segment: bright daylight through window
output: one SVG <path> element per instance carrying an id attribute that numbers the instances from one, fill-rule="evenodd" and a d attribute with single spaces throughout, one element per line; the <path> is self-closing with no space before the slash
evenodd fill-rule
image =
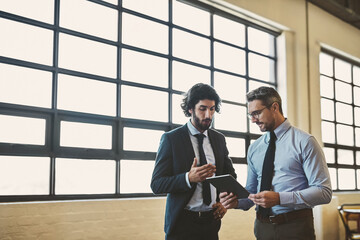
<path id="1" fill-rule="evenodd" d="M 330 52 L 325 51 L 320 54 L 320 81 L 322 132 L 322 140 L 324 143 L 324 151 L 329 168 L 331 179 L 333 190 L 356 190 L 360 189 L 360 69 L 359 64 Z"/>
<path id="2" fill-rule="evenodd" d="M 152 196 L 149 185 L 161 134 L 188 122 L 180 107 L 182 94 L 197 82 L 207 83 L 215 87 L 223 101 L 221 113 L 215 116 L 214 127 L 225 134 L 229 151 L 241 183 L 246 184 L 246 152 L 249 144 L 261 134 L 256 126 L 252 126 L 247 117 L 245 93 L 261 85 L 277 87 L 276 72 L 276 38 L 278 33 L 198 1 L 149 0 L 77 0 L 51 0 L 23 1 L 1 0 L 0 5 L 0 26 L 2 30 L 0 44 L 0 201 L 77 199 Z M 350 94 L 344 92 L 339 102 L 324 97 L 324 101 L 332 101 L 342 112 L 352 108 Z M 347 118 L 344 123 L 336 125 L 340 133 L 350 132 L 360 133 Z M 356 87 L 348 83 L 346 79 L 335 82 L 335 90 L 358 91 Z M 347 175 L 347 171 L 355 171 L 355 168 L 342 168 L 338 173 Z M 329 118 L 323 125 L 335 124 Z M 342 150 L 359 153 L 349 147 Z M 329 76 L 323 81 L 335 81 Z M 347 136 L 344 140 L 349 145 Z"/>

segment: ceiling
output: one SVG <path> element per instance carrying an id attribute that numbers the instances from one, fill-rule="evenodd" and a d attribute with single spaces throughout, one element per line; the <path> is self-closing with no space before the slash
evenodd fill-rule
<path id="1" fill-rule="evenodd" d="M 352 25 L 357 28 L 360 29 L 360 1 L 358 0 L 307 0 L 310 2 L 314 4 L 333 15 Z"/>

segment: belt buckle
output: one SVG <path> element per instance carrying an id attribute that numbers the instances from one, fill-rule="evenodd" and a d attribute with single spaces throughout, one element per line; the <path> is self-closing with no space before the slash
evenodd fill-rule
<path id="1" fill-rule="evenodd" d="M 276 224 L 276 222 L 272 220 L 275 220 L 275 217 L 277 216 L 273 215 L 268 217 L 270 218 L 269 219 L 270 223 L 275 224 Z"/>

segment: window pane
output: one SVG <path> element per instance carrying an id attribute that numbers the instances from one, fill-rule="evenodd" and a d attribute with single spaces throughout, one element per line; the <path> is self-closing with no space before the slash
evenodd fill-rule
<path id="1" fill-rule="evenodd" d="M 152 193 L 152 190 L 150 189 L 150 185 L 152 174 L 154 167 L 155 161 L 147 161 L 125 160 L 121 160 L 120 163 L 121 164 L 120 171 L 121 169 L 120 176 L 120 193 Z M 141 181 L 139 181 L 139 176 L 141 176 Z"/>
<path id="2" fill-rule="evenodd" d="M 360 165 L 360 151 L 356 151 L 356 165 Z M 360 185 L 359 186 L 360 188 Z"/>
<path id="3" fill-rule="evenodd" d="M 60 26 L 66 28 L 96 36 L 112 40 L 117 42 L 117 24 L 118 20 L 117 11 L 114 9 L 103 6 L 99 4 L 94 3 L 90 1 L 82 0 L 72 1 L 74 0 L 60 0 Z M 81 14 L 81 17 L 78 15 Z"/>
<path id="4" fill-rule="evenodd" d="M 346 164 L 353 165 L 354 163 L 354 158 L 353 151 L 349 150 L 338 149 L 337 151 L 338 155 L 338 164 Z"/>
<path id="5" fill-rule="evenodd" d="M 173 76 L 172 82 L 173 80 L 173 89 L 179 90 L 185 92 L 187 92 L 191 87 L 197 83 L 203 83 L 211 85 L 210 84 L 210 70 L 203 68 L 198 67 L 191 65 L 182 63 L 177 61 L 173 61 L 173 68 L 172 72 Z"/>
<path id="6" fill-rule="evenodd" d="M 360 68 L 356 66 L 353 66 L 353 83 L 356 85 L 360 86 Z"/>
<path id="7" fill-rule="evenodd" d="M 21 117 L 5 115 L 0 115 L 0 142 L 23 144 L 45 145 L 45 132 L 46 120 L 44 119 L 35 118 Z"/>
<path id="8" fill-rule="evenodd" d="M 355 136 L 356 146 L 359 147 L 360 147 L 360 128 L 355 128 Z"/>
<path id="9" fill-rule="evenodd" d="M 52 85 L 52 73 L 38 70 L 0 63 L 0 101 L 3 102 L 33 106 L 49 108 L 51 107 Z"/>
<path id="10" fill-rule="evenodd" d="M 173 32 L 173 55 L 176 57 L 182 58 L 187 60 L 192 61 L 209 66 L 210 64 L 210 42 L 208 39 L 197 36 L 180 30 L 174 29 Z"/>
<path id="11" fill-rule="evenodd" d="M 337 100 L 342 101 L 348 103 L 352 103 L 352 89 L 350 84 L 347 84 L 339 81 L 335 81 L 335 95 Z"/>
<path id="12" fill-rule="evenodd" d="M 0 156 L 0 195 L 25 195 L 29 194 L 33 195 L 44 194 L 49 194 L 49 183 L 50 163 L 50 159 L 45 157 L 31 157 L 9 156 Z"/>
<path id="13" fill-rule="evenodd" d="M 335 59 L 335 77 L 338 79 L 344 80 L 345 81 L 351 83 L 351 64 L 348 63 L 344 61 L 339 59 Z"/>
<path id="14" fill-rule="evenodd" d="M 54 0 L 43 0 L 21 1 L 9 0 L 7 1 L 0 1 L 0 10 L 18 15 L 29 18 L 49 23 L 53 23 L 54 4 Z"/>
<path id="15" fill-rule="evenodd" d="M 180 105 L 181 105 L 184 96 L 176 94 L 172 94 L 172 122 L 176 124 L 185 124 L 188 120 L 189 122 L 189 118 L 185 116 L 183 111 Z"/>
<path id="16" fill-rule="evenodd" d="M 320 53 L 320 62 L 319 60 L 320 68 L 320 73 L 323 74 L 330 76 L 330 77 L 333 76 L 333 57 L 329 55 L 324 53 Z"/>
<path id="17" fill-rule="evenodd" d="M 247 120 L 246 109 L 246 107 L 238 106 L 236 105 L 223 103 L 221 107 L 221 114 L 217 114 L 215 117 L 215 128 L 220 129 L 232 131 L 245 132 L 247 131 L 247 125 L 245 124 Z"/>
<path id="18" fill-rule="evenodd" d="M 115 116 L 116 114 L 116 84 L 89 79 L 71 76 L 67 75 L 59 74 L 58 81 L 58 108 L 66 110 L 83 112 Z"/>
<path id="19" fill-rule="evenodd" d="M 237 175 L 237 181 L 245 187 L 246 186 L 247 172 L 247 165 L 245 164 L 233 164 L 233 166 Z"/>
<path id="20" fill-rule="evenodd" d="M 275 77 L 274 68 L 274 61 L 267 58 L 255 54 L 249 53 L 249 73 L 251 77 L 262 80 L 270 82 L 274 82 Z"/>
<path id="21" fill-rule="evenodd" d="M 339 189 L 342 190 L 350 190 L 355 189 L 355 170 L 353 169 L 338 169 L 338 174 L 339 174 L 338 178 L 339 184 Z"/>
<path id="22" fill-rule="evenodd" d="M 124 8 L 128 8 L 147 15 L 166 21 L 168 20 L 168 0 L 158 0 L 154 1 L 144 0 L 135 0 L 137 1 L 131 0 L 123 0 L 122 3 Z"/>
<path id="23" fill-rule="evenodd" d="M 353 122 L 353 109 L 351 105 L 341 103 L 337 102 L 336 105 L 336 120 L 339 122 L 348 124 L 352 124 Z M 330 111 L 329 107 L 325 107 L 324 112 L 329 111 Z"/>
<path id="24" fill-rule="evenodd" d="M 335 168 L 329 168 L 330 179 L 331 181 L 332 189 L 335 190 L 337 189 L 337 172 Z"/>
<path id="25" fill-rule="evenodd" d="M 0 18 L 0 29 L 2 29 L 2 33 L 0 39 L 0 55 L 2 56 L 40 63 L 41 64 L 52 65 L 53 41 L 53 32 L 49 30 L 21 23 Z"/>
<path id="26" fill-rule="evenodd" d="M 123 43 L 150 50 L 166 54 L 168 53 L 168 26 L 164 25 L 142 18 L 134 16 L 129 14 L 123 13 L 122 18 L 122 37 Z"/>
<path id="27" fill-rule="evenodd" d="M 214 37 L 221 40 L 243 47 L 245 46 L 245 26 L 242 24 L 223 17 L 216 15 L 214 15 Z"/>
<path id="28" fill-rule="evenodd" d="M 157 91 L 134 87 L 124 86 L 123 84 L 121 94 L 121 110 L 122 108 L 121 116 L 127 118 L 143 119 L 157 121 L 168 122 L 168 94 L 165 92 Z M 141 101 L 138 100 L 141 95 Z"/>
<path id="29" fill-rule="evenodd" d="M 200 9 L 178 1 L 173 1 L 173 20 L 174 24 L 184 27 L 203 34 L 208 35 L 210 34 L 210 13 Z M 196 19 L 196 21 L 193 20 Z"/>
<path id="30" fill-rule="evenodd" d="M 327 163 L 335 163 L 335 150 L 334 148 L 330 148 L 324 147 L 323 150 L 325 157 Z"/>
<path id="31" fill-rule="evenodd" d="M 248 39 L 249 49 L 259 52 L 266 55 L 274 56 L 274 36 L 271 35 L 263 31 L 262 31 L 249 27 L 248 30 Z"/>
<path id="32" fill-rule="evenodd" d="M 337 140 L 338 144 L 352 146 L 354 145 L 353 132 L 353 127 L 347 126 L 345 125 L 337 124 Z"/>
<path id="33" fill-rule="evenodd" d="M 222 73 L 215 71 L 214 76 L 214 86 L 217 91 L 217 92 L 222 99 L 241 103 L 246 103 L 246 80 L 243 78 L 237 77 L 227 74 Z"/>
<path id="34" fill-rule="evenodd" d="M 115 167 L 116 165 L 114 160 L 92 160 L 74 159 L 56 158 L 56 169 L 55 192 L 57 194 L 111 194 L 115 193 L 116 173 Z"/>
<path id="35" fill-rule="evenodd" d="M 124 130 L 124 142 L 123 144 L 124 150 L 139 151 L 153 152 L 157 152 L 157 151 L 160 141 L 161 136 L 164 132 L 165 131 L 155 130 L 143 129 L 135 128 L 131 128 L 125 127 Z"/>
<path id="36" fill-rule="evenodd" d="M 108 125 L 93 124 L 87 123 L 70 122 L 66 121 L 61 121 L 60 134 L 60 146 L 69 147 L 93 148 L 102 149 L 112 149 L 112 127 Z"/>
<path id="37" fill-rule="evenodd" d="M 245 157 L 246 153 L 245 146 L 245 139 L 239 138 L 230 137 L 226 137 L 226 144 L 229 151 L 229 156 L 232 157 L 241 157 L 241 158 Z"/>
<path id="38" fill-rule="evenodd" d="M 138 52 L 125 49 L 122 49 L 122 79 L 128 81 L 135 82 L 163 87 L 168 87 L 168 60 L 164 58 Z"/>
<path id="39" fill-rule="evenodd" d="M 330 100 L 325 99 L 321 99 L 321 118 L 327 120 L 333 121 L 334 119 L 334 102 Z"/>
<path id="40" fill-rule="evenodd" d="M 354 94 L 354 104 L 358 106 L 360 106 L 360 88 L 356 87 L 353 88 Z"/>
<path id="41" fill-rule="evenodd" d="M 329 123 L 329 122 L 322 121 L 322 141 L 328 143 L 335 143 L 335 128 L 333 123 Z"/>
<path id="42" fill-rule="evenodd" d="M 115 78 L 116 76 L 117 51 L 116 47 L 93 41 L 82 38 L 60 33 L 59 38 L 59 67 L 65 68 L 78 71 Z"/>
<path id="43" fill-rule="evenodd" d="M 320 92 L 321 96 L 330 98 L 334 98 L 334 81 L 330 78 L 324 76 L 320 76 Z"/>
<path id="44" fill-rule="evenodd" d="M 244 75 L 245 73 L 245 52 L 242 50 L 232 47 L 216 42 L 214 44 L 214 65 L 216 68 Z"/>
<path id="45" fill-rule="evenodd" d="M 355 119 L 355 124 L 356 126 L 360 126 L 360 108 L 355 107 L 354 109 Z"/>
<path id="46" fill-rule="evenodd" d="M 249 80 L 249 91 L 251 91 L 259 87 L 264 86 L 269 87 L 273 87 L 272 85 L 268 84 L 263 84 L 265 83 L 255 81 Z"/>

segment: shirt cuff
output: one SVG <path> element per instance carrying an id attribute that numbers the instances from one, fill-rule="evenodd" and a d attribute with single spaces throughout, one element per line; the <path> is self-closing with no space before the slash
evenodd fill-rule
<path id="1" fill-rule="evenodd" d="M 293 194 L 292 192 L 279 192 L 280 200 L 280 205 L 287 205 L 292 204 L 294 203 L 294 199 Z"/>
<path id="2" fill-rule="evenodd" d="M 186 182 L 189 188 L 191 188 L 191 186 L 188 175 L 189 175 L 189 172 L 186 172 L 185 177 Z"/>

